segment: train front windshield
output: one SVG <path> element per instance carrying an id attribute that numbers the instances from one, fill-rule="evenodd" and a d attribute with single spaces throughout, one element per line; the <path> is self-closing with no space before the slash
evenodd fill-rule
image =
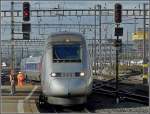
<path id="1" fill-rule="evenodd" d="M 37 70 L 38 66 L 37 68 L 38 64 L 34 63 L 27 63 L 29 64 L 25 64 L 25 70 L 29 70 L 33 71 Z"/>
<path id="2" fill-rule="evenodd" d="M 80 48 L 80 44 L 72 44 L 68 45 L 67 43 L 67 45 L 63 44 L 56 44 L 58 45 L 53 45 L 53 62 L 81 62 L 81 53 L 80 50 L 81 52 Z"/>

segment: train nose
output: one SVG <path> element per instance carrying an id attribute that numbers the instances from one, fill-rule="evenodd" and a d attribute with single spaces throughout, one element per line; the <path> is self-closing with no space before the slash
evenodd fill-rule
<path id="1" fill-rule="evenodd" d="M 86 95 L 87 90 L 86 83 L 85 79 L 70 79 L 69 82 L 68 91 L 71 95 L 75 96 L 78 95 L 76 96 L 81 95 Z"/>
<path id="2" fill-rule="evenodd" d="M 68 95 L 68 80 L 64 79 L 53 79 L 50 84 L 50 93 L 49 94 L 53 96 L 64 96 Z"/>
<path id="3" fill-rule="evenodd" d="M 49 94 L 53 96 L 77 96 L 84 95 L 88 94 L 85 92 L 87 92 L 86 81 L 83 79 L 55 79 L 51 81 L 50 88 L 50 92 Z"/>

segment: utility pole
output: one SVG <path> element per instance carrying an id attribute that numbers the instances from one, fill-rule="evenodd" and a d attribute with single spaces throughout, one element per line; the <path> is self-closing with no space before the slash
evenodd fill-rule
<path id="1" fill-rule="evenodd" d="M 12 42 L 11 47 L 11 70 L 14 70 L 15 64 L 14 66 L 15 61 L 14 54 L 14 44 L 15 46 L 14 42 L 15 44 L 14 39 L 14 18 L 13 14 L 14 8 L 14 3 L 15 2 L 11 1 L 11 44 Z"/>
<path id="2" fill-rule="evenodd" d="M 0 78 L 1 76 L 2 66 L 1 61 L 2 57 L 1 53 L 2 55 L 1 50 L 1 35 L 0 37 Z M 1 9 L 1 0 L 0 1 L 0 11 Z M 0 22 L 0 31 L 1 29 L 1 20 Z M 1 10 L 0 12 L 0 19 L 1 17 Z M 1 79 L 0 81 L 0 87 L 1 85 Z M 0 105 L 0 107 L 2 110 L 1 106 L 1 102 Z M 1 94 L 1 89 L 0 92 Z"/>
<path id="3" fill-rule="evenodd" d="M 99 13 L 99 45 L 98 49 L 99 47 L 99 52 L 98 57 L 99 55 L 98 59 L 99 58 L 98 64 L 98 68 L 101 69 L 100 66 L 101 68 L 101 12 L 102 14 L 101 9 L 101 5 L 98 5 Z M 102 72 L 98 72 L 100 73 Z M 99 64 L 100 64 L 100 65 L 99 66 Z M 100 74 L 100 75 L 101 75 L 102 74 Z"/>
<path id="4" fill-rule="evenodd" d="M 147 47 L 146 38 L 146 4 L 143 4 L 143 8 L 144 12 L 143 19 L 144 17 L 143 23 L 144 33 L 143 38 L 144 36 L 143 41 L 143 84 L 147 84 L 148 82 L 148 65 L 147 52 L 148 52 L 146 48 Z"/>
<path id="5" fill-rule="evenodd" d="M 95 22 L 94 35 L 94 58 L 93 56 L 94 60 L 94 72 L 96 76 L 96 5 L 94 9 L 95 9 L 95 13 L 94 11 L 95 15 L 94 18 L 95 16 L 94 20 L 95 19 L 94 23 Z"/>
<path id="6" fill-rule="evenodd" d="M 107 63 L 107 58 L 108 60 L 107 55 L 107 51 L 106 51 L 108 46 L 105 44 L 104 47 L 104 63 Z M 108 32 L 108 25 L 105 25 L 104 29 L 105 33 L 104 37 L 105 39 L 106 40 L 107 40 Z M 105 21 L 107 21 L 107 16 L 105 16 Z M 106 2 L 105 5 L 105 9 L 107 9 L 106 6 Z"/>
<path id="7" fill-rule="evenodd" d="M 130 62 L 129 57 L 130 54 L 128 48 L 128 39 L 129 35 L 128 37 L 129 34 L 127 29 L 127 40 L 126 51 L 127 55 L 126 56 L 127 62 L 127 66 L 131 65 L 128 63 Z"/>
<path id="8" fill-rule="evenodd" d="M 118 105 L 119 101 L 118 88 L 118 80 L 119 82 L 118 77 L 118 64 L 119 60 L 118 62 L 118 57 L 119 51 L 118 53 L 119 47 L 117 45 L 116 50 L 116 102 Z M 116 43 L 119 39 L 119 36 L 117 35 Z M 117 29 L 119 27 L 118 23 L 117 25 Z"/>
<path id="9" fill-rule="evenodd" d="M 149 46 L 148 49 L 148 61 L 149 59 L 148 64 L 149 64 L 148 69 L 148 84 L 150 81 L 150 45 L 147 46 Z M 149 24 L 148 35 L 148 44 L 150 44 L 150 20 L 149 20 Z M 150 8 L 150 1 L 149 3 L 149 10 Z M 150 19 L 150 15 L 150 11 L 149 13 L 149 17 Z M 150 105 L 150 101 L 149 99 L 149 103 Z"/>

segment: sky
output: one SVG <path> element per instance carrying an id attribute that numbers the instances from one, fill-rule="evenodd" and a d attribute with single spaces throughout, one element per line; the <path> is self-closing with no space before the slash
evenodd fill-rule
<path id="1" fill-rule="evenodd" d="M 117 0 L 111 1 L 68 1 L 46 1 L 42 0 L 44 1 L 34 1 L 30 2 L 31 4 L 31 10 L 34 9 L 51 9 L 59 7 L 65 9 L 85 9 L 94 8 L 94 6 L 100 4 L 102 7 L 102 9 L 106 8 L 107 9 L 112 9 L 114 8 L 114 4 L 118 2 Z M 32 16 L 31 21 L 32 25 L 33 23 L 38 24 L 38 22 L 42 24 L 46 24 L 44 23 L 51 24 L 58 24 L 56 23 L 62 24 L 66 23 L 73 24 L 78 24 L 76 23 L 85 24 L 94 24 L 94 17 L 80 17 L 82 18 L 74 17 L 66 17 L 59 19 L 61 18 L 55 17 L 47 18 L 43 17 L 39 18 L 33 18 Z M 122 5 L 124 9 L 133 9 L 143 8 L 143 3 L 148 3 L 148 0 L 146 1 L 137 1 L 131 0 L 133 1 L 119 1 Z M 122 25 L 123 28 L 124 26 L 124 33 L 123 40 L 126 40 L 126 34 L 128 31 L 131 36 L 131 33 L 135 31 L 135 26 L 138 27 L 143 27 L 142 22 L 141 20 L 136 20 L 136 22 L 139 24 L 135 25 L 136 24 L 130 25 Z M 105 38 L 112 38 L 113 31 L 115 26 L 114 24 L 110 25 L 102 25 L 102 37 Z M 59 30 L 57 27 L 56 29 L 50 28 L 42 28 L 36 29 L 38 28 L 33 28 L 31 37 L 33 37 L 34 38 L 39 36 L 39 33 L 51 34 L 49 33 L 52 32 Z M 2 39 L 9 40 L 11 36 L 11 35 L 7 33 L 10 33 L 10 27 L 6 26 L 3 26 L 1 32 L 2 30 Z M 10 5 L 10 1 L 6 0 L 8 1 L 2 1 L 1 9 L 4 10 L 9 10 L 11 9 Z M 21 0 L 16 2 L 15 3 L 14 8 L 15 10 L 20 9 L 22 9 L 22 5 L 23 1 Z M 103 16 L 102 18 L 102 22 L 113 22 L 113 17 L 109 17 Z M 132 17 L 124 17 L 123 20 L 123 22 L 129 22 L 134 23 L 135 21 L 135 19 Z M 94 36 L 93 34 L 94 30 L 92 31 L 91 32 L 88 28 L 86 31 L 86 36 L 87 34 L 88 38 L 93 38 Z M 10 18 L 2 18 L 1 24 L 10 24 Z M 15 18 L 15 21 L 20 23 L 22 22 L 22 18 Z M 21 32 L 21 28 L 15 27 L 15 29 L 17 32 Z M 41 36 L 45 38 L 48 36 L 46 35 L 45 36 Z M 97 25 L 98 23 L 98 17 L 97 19 Z M 107 30 L 107 34 L 106 36 L 106 32 Z M 19 35 L 16 37 L 20 37 Z"/>
<path id="2" fill-rule="evenodd" d="M 31 9 L 34 8 L 32 9 L 37 8 L 39 8 L 40 5 L 40 8 L 53 8 L 58 6 L 56 5 L 60 4 L 61 7 L 70 8 L 86 8 L 91 7 L 95 5 L 100 4 L 103 6 L 101 7 L 105 7 L 106 4 L 108 8 L 113 8 L 115 3 L 121 3 L 123 6 L 123 8 L 132 8 L 130 9 L 137 7 L 140 3 L 140 7 L 142 7 L 142 3 L 148 3 L 149 0 L 145 1 L 147 0 L 141 1 L 143 0 L 139 1 L 135 0 L 126 1 L 128 0 L 122 1 L 116 1 L 118 0 L 110 1 L 106 0 L 105 2 L 105 0 L 101 1 L 85 1 L 87 2 L 83 1 L 60 1 L 62 0 L 58 1 L 50 1 L 52 0 L 48 1 L 49 0 L 45 1 L 43 0 L 39 1 L 41 0 L 36 1 L 32 0 L 32 3 L 31 1 L 29 2 L 33 5 L 31 5 Z M 4 0 L 6 1 L 2 1 L 2 9 L 10 9 L 10 5 L 9 3 L 10 1 L 8 0 Z M 18 4 L 16 4 L 17 8 L 22 6 L 19 4 L 22 4 L 23 0 L 19 0 L 15 2 Z"/>

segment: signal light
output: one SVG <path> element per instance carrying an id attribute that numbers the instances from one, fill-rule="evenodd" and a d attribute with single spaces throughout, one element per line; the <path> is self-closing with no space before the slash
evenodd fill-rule
<path id="1" fill-rule="evenodd" d="M 122 19 L 122 5 L 118 3 L 116 3 L 115 6 L 115 22 L 117 23 L 121 23 Z"/>
<path id="2" fill-rule="evenodd" d="M 23 5 L 23 20 L 25 21 L 29 21 L 30 19 L 30 6 L 29 2 L 24 2 Z"/>

